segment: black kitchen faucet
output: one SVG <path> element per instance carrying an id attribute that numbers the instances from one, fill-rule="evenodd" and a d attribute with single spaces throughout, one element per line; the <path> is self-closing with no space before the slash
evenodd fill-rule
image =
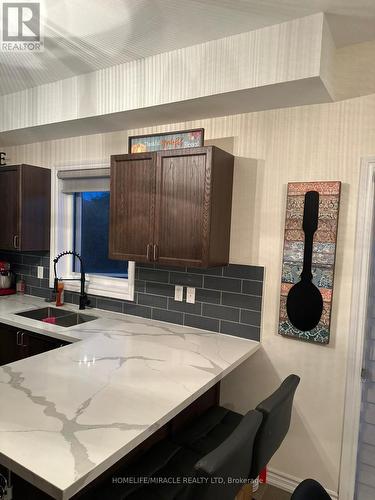
<path id="1" fill-rule="evenodd" d="M 64 278 L 65 281 L 80 281 L 81 285 L 80 289 L 79 304 L 79 309 L 84 310 L 86 306 L 90 305 L 90 301 L 85 291 L 85 274 L 82 259 L 80 255 L 76 252 L 72 251 L 64 251 L 57 256 L 53 259 L 54 265 L 54 292 L 57 293 L 58 289 L 58 283 L 59 279 L 57 275 L 56 265 L 60 258 L 66 255 L 71 255 L 79 259 L 80 263 L 80 268 L 81 274 L 80 278 Z"/>

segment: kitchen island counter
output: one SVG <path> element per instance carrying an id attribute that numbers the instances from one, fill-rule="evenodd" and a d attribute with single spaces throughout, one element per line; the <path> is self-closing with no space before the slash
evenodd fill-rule
<path id="1" fill-rule="evenodd" d="M 86 313 L 99 318 L 68 329 L 19 316 L 14 313 L 47 306 L 43 300 L 33 297 L 8 296 L 0 298 L 0 323 L 72 342 L 70 345 L 0 367 L 0 463 L 53 497 L 62 500 L 70 498 L 141 443 L 258 350 L 260 344 L 254 341 L 131 316 L 88 308 Z M 77 310 L 76 306 L 64 306 L 64 309 Z"/>

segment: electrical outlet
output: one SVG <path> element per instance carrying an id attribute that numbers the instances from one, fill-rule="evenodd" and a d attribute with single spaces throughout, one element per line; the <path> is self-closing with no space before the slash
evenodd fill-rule
<path id="1" fill-rule="evenodd" d="M 186 300 L 187 303 L 191 303 L 194 304 L 195 302 L 195 288 L 191 287 L 187 287 L 187 291 Z"/>
<path id="2" fill-rule="evenodd" d="M 37 277 L 41 279 L 43 279 L 44 275 L 44 270 L 43 266 L 37 266 Z"/>
<path id="3" fill-rule="evenodd" d="M 177 301 L 182 302 L 183 300 L 183 286 L 177 285 L 175 287 L 175 295 L 174 300 Z"/>

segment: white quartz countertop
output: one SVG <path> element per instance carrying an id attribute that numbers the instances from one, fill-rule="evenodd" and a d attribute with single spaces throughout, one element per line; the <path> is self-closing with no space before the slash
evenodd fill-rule
<path id="1" fill-rule="evenodd" d="M 0 322 L 23 329 L 70 341 L 70 345 L 0 367 L 0 462 L 56 499 L 68 499 L 119 460 L 260 348 L 258 342 L 156 321 L 89 308 L 85 313 L 96 316 L 97 320 L 69 328 L 65 328 L 18 316 L 14 313 L 48 306 L 42 299 L 28 296 L 0 297 Z M 64 306 L 64 309 L 77 310 L 77 306 Z"/>

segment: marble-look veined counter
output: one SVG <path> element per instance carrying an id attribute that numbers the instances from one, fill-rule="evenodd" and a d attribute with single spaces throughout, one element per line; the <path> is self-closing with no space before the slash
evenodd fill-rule
<path id="1" fill-rule="evenodd" d="M 66 500 L 88 484 L 171 419 L 256 351 L 260 347 L 258 342 L 166 323 L 94 309 L 84 311 L 99 318 L 81 325 L 65 328 L 18 316 L 14 313 L 47 306 L 44 300 L 28 296 L 0 297 L 0 323 L 73 342 L 67 346 L 0 367 L 0 464 L 4 465 L 56 499 Z M 77 310 L 77 306 L 64 306 L 64 309 Z"/>

